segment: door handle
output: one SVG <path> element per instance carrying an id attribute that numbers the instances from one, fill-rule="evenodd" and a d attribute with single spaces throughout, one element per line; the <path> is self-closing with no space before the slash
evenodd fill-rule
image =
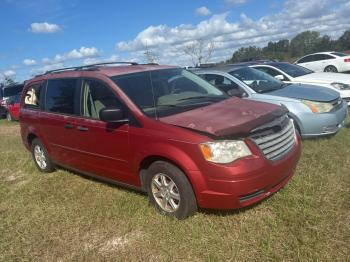
<path id="1" fill-rule="evenodd" d="M 68 129 L 72 129 L 73 127 L 74 126 L 70 123 L 66 123 L 64 126 L 64 128 Z"/>
<path id="2" fill-rule="evenodd" d="M 87 131 L 90 130 L 86 127 L 82 126 L 78 126 L 77 129 L 80 131 Z"/>

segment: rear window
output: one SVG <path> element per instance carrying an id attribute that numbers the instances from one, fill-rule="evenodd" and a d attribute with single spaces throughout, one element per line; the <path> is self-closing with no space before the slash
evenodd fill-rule
<path id="1" fill-rule="evenodd" d="M 46 102 L 45 109 L 50 112 L 60 113 L 65 114 L 72 114 L 79 115 L 79 103 L 76 102 L 79 96 L 80 89 L 77 84 L 78 79 L 53 79 L 48 81 L 47 89 L 46 94 Z"/>
<path id="2" fill-rule="evenodd" d="M 349 54 L 347 54 L 339 52 L 332 52 L 331 54 L 336 56 L 341 57 L 349 56 Z"/>
<path id="3" fill-rule="evenodd" d="M 279 63 L 271 65 L 279 69 L 285 73 L 293 77 L 297 77 L 313 73 L 313 71 L 308 69 L 301 66 L 291 64 L 287 63 Z"/>
<path id="4" fill-rule="evenodd" d="M 42 83 L 37 83 L 28 87 L 28 88 L 26 91 L 24 101 L 24 107 L 28 108 L 32 108 L 35 109 L 40 108 L 41 95 L 42 87 Z"/>

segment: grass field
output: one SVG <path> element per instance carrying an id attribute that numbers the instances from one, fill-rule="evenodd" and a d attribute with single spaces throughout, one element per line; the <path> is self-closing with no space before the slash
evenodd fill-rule
<path id="1" fill-rule="evenodd" d="M 202 211 L 184 221 L 179 221 L 159 215 L 149 204 L 146 196 L 132 191 L 102 183 L 62 170 L 46 175 L 39 173 L 35 167 L 29 152 L 25 150 L 20 139 L 18 123 L 0 122 L 0 261 L 32 260 L 37 261 L 99 261 L 103 260 L 124 261 L 167 261 L 171 260 L 202 261 L 268 261 L 350 261 L 350 129 L 349 124 L 334 137 L 307 141 L 303 141 L 303 153 L 295 176 L 285 188 L 261 203 L 246 210 L 227 212 Z"/>

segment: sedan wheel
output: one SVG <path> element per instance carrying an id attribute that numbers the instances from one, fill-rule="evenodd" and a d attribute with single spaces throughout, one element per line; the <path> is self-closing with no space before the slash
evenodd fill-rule
<path id="1" fill-rule="evenodd" d="M 337 68 L 334 66 L 327 66 L 324 70 L 324 72 L 334 72 L 334 73 L 338 72 Z"/>

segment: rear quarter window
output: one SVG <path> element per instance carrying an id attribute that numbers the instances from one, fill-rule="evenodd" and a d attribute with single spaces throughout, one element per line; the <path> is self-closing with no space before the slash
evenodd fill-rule
<path id="1" fill-rule="evenodd" d="M 31 85 L 26 89 L 24 97 L 24 107 L 27 108 L 39 109 L 41 105 L 42 97 L 42 91 L 43 83 L 36 83 Z"/>

